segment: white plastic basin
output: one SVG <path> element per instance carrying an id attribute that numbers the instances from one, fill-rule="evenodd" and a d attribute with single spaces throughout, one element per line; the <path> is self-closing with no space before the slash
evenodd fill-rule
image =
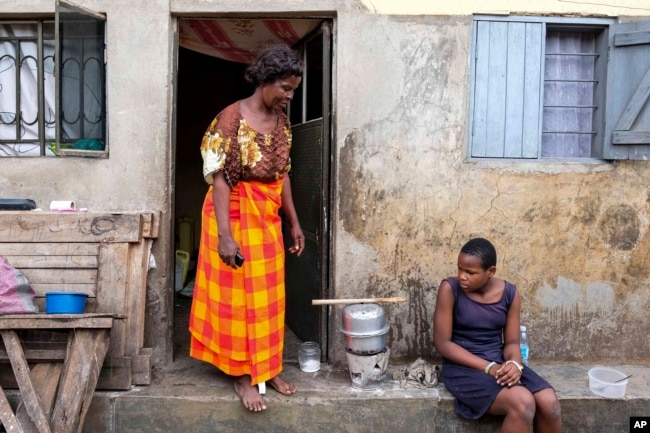
<path id="1" fill-rule="evenodd" d="M 593 367 L 588 373 L 590 390 L 597 395 L 608 398 L 621 398 L 625 396 L 628 379 L 623 380 L 627 375 L 615 369 L 604 367 Z"/>

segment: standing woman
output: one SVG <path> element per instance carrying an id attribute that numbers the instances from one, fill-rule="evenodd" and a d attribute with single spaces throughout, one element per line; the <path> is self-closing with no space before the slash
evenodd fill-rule
<path id="1" fill-rule="evenodd" d="M 203 205 L 201 238 L 197 267 L 197 273 L 190 318 L 190 356 L 208 362 L 234 378 L 234 389 L 245 407 L 252 411 L 263 411 L 267 406 L 256 385 L 267 381 L 278 392 L 289 396 L 297 391 L 294 385 L 280 378 L 284 341 L 285 295 L 284 245 L 279 211 L 282 209 L 291 226 L 292 243 L 288 251 L 301 256 L 304 248 L 304 238 L 293 203 L 289 176 L 292 136 L 289 121 L 284 111 L 301 81 L 303 65 L 298 54 L 285 45 L 275 45 L 263 49 L 245 72 L 245 79 L 256 88 L 253 94 L 228 106 L 216 116 L 205 133 L 201 145 L 204 178 L 210 186 Z"/>

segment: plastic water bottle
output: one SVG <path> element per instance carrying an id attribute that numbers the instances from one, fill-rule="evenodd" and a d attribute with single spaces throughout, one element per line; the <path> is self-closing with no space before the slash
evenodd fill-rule
<path id="1" fill-rule="evenodd" d="M 529 366 L 529 345 L 527 337 L 527 330 L 526 326 L 521 325 L 520 328 L 520 347 L 522 359 L 523 366 Z"/>

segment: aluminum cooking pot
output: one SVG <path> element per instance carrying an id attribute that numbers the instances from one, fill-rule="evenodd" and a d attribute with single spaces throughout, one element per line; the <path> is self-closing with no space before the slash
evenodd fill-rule
<path id="1" fill-rule="evenodd" d="M 377 304 L 353 304 L 345 307 L 343 311 L 341 332 L 346 336 L 346 348 L 348 352 L 359 355 L 372 355 L 383 352 L 386 347 L 386 335 L 391 327 L 386 320 L 385 313 L 382 307 Z"/>

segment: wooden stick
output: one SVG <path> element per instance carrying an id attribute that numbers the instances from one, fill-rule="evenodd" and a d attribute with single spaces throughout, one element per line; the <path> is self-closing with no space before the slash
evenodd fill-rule
<path id="1" fill-rule="evenodd" d="M 390 298 L 371 298 L 349 299 L 318 299 L 312 300 L 312 305 L 319 305 L 342 304 L 372 303 L 385 303 L 400 302 L 404 302 L 408 299 L 405 297 L 394 297 Z"/>

